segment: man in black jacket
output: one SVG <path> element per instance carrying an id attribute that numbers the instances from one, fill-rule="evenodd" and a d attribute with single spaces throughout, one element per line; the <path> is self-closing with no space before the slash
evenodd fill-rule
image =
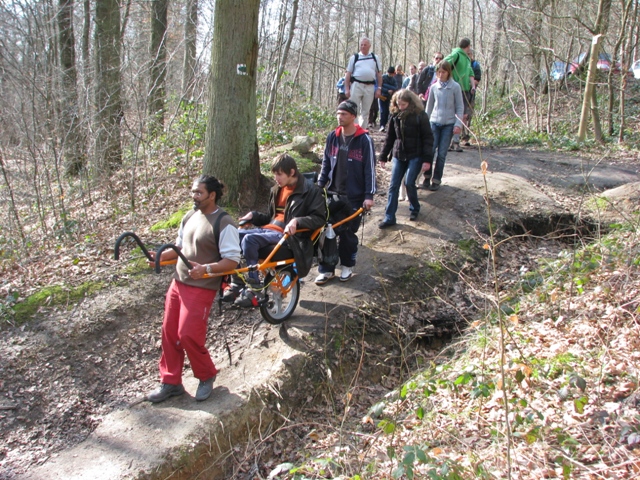
<path id="1" fill-rule="evenodd" d="M 350 215 L 362 206 L 367 211 L 375 204 L 373 199 L 376 189 L 375 162 L 375 150 L 373 142 L 367 131 L 356 123 L 357 105 L 350 99 L 338 105 L 336 114 L 339 126 L 327 136 L 321 169 L 317 185 L 347 200 L 345 209 Z M 356 234 L 360 226 L 361 215 L 341 227 L 336 231 L 341 268 L 340 281 L 345 282 L 352 278 L 358 250 L 358 238 Z M 318 268 L 319 274 L 315 281 L 316 285 L 323 285 L 335 277 L 335 267 L 328 267 L 321 263 Z"/>
<path id="2" fill-rule="evenodd" d="M 428 92 L 428 90 L 435 78 L 436 65 L 444 59 L 444 55 L 440 52 L 436 52 L 433 59 L 433 63 L 429 65 L 422 69 L 418 78 L 417 87 L 417 92 L 422 101 L 426 104 Z"/>
<path id="3" fill-rule="evenodd" d="M 271 189 L 268 214 L 254 211 L 248 213 L 239 220 L 241 224 L 249 222 L 255 228 L 239 229 L 242 252 L 248 266 L 258 264 L 259 258 L 259 250 L 264 247 L 277 244 L 285 233 L 293 236 L 298 229 L 307 229 L 311 232 L 323 226 L 327 220 L 326 201 L 322 191 L 319 187 L 304 178 L 300 173 L 294 159 L 289 154 L 280 154 L 272 163 L 271 170 L 274 174 L 276 185 Z M 240 298 L 234 299 L 239 294 L 238 285 L 233 286 L 225 292 L 224 301 L 231 301 L 235 299 L 235 303 L 240 306 L 255 306 L 252 296 L 244 295 Z M 249 273 L 250 278 L 257 282 L 258 273 L 254 271 Z"/>

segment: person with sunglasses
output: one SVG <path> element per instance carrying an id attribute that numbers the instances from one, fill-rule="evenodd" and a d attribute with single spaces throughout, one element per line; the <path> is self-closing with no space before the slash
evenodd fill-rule
<path id="1" fill-rule="evenodd" d="M 418 78 L 417 85 L 417 92 L 419 96 L 425 105 L 428 98 L 428 90 L 431 85 L 435 82 L 436 78 L 435 76 L 436 66 L 439 62 L 443 60 L 444 56 L 441 52 L 436 52 L 433 57 L 433 61 L 434 62 L 422 69 Z"/>

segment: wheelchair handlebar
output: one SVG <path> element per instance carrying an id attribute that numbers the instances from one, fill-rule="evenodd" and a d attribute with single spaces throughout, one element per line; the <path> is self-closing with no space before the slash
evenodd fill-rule
<path id="1" fill-rule="evenodd" d="M 119 251 L 121 243 L 128 237 L 131 237 L 138 245 L 141 249 L 143 253 L 150 262 L 154 261 L 149 252 L 140 239 L 135 233 L 131 232 L 126 232 L 121 234 L 116 241 L 114 249 L 114 259 L 119 261 Z"/>
<path id="2" fill-rule="evenodd" d="M 160 257 L 163 251 L 169 249 L 174 250 L 182 261 L 183 261 L 189 270 L 193 269 L 193 266 L 176 245 L 168 243 L 161 246 L 156 250 L 155 259 L 155 269 L 156 273 L 161 273 L 161 266 Z"/>

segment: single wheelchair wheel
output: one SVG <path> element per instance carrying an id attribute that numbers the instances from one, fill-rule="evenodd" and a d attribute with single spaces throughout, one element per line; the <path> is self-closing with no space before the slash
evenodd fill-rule
<path id="1" fill-rule="evenodd" d="M 300 286 L 299 279 L 292 267 L 288 267 L 276 272 L 275 275 L 269 274 L 265 275 L 264 284 L 267 285 L 265 291 L 268 298 L 264 305 L 260 306 L 260 312 L 265 321 L 275 325 L 280 324 L 289 318 L 293 313 L 298 303 L 300 292 Z"/>

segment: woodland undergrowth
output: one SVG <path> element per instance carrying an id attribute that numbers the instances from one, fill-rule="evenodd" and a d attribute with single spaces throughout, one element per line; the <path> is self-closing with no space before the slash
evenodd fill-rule
<path id="1" fill-rule="evenodd" d="M 394 291 L 385 291 L 377 307 L 364 306 L 357 321 L 362 334 L 353 333 L 342 349 L 350 352 L 357 365 L 341 387 L 330 381 L 320 386 L 304 407 L 287 417 L 283 428 L 248 446 L 246 455 L 233 465 L 233 478 L 243 479 L 262 471 L 264 478 L 301 479 L 336 478 L 345 480 L 415 478 L 447 479 L 636 478 L 640 473 L 640 396 L 638 389 L 640 347 L 640 220 L 636 215 L 619 224 L 600 225 L 589 238 L 549 236 L 543 239 L 527 235 L 509 237 L 493 230 L 477 244 L 485 253 L 485 267 L 470 261 L 457 266 L 442 263 L 441 268 L 458 277 L 458 286 L 440 292 L 425 280 L 421 297 L 408 298 L 402 284 Z M 448 308 L 467 320 L 467 328 L 444 350 L 421 342 L 420 314 L 430 307 Z M 396 338 L 396 348 L 387 349 L 371 344 L 368 336 L 382 319 L 383 331 Z M 389 372 L 378 381 L 363 375 L 364 361 L 386 364 Z M 489 226 L 493 222 L 488 201 Z"/>
<path id="2" fill-rule="evenodd" d="M 543 245 L 545 240 L 511 239 L 497 245 L 500 253 L 494 268 L 489 243 L 484 274 L 468 266 L 457 272 L 464 286 L 461 298 L 473 298 L 477 311 L 465 330 L 448 348 L 405 348 L 405 360 L 388 361 L 394 355 L 402 355 L 400 348 L 385 352 L 368 343 L 364 330 L 372 330 L 374 316 L 370 308 L 361 310 L 362 335 L 353 335 L 351 347 L 355 361 L 375 358 L 393 365 L 383 380 L 372 382 L 361 373 L 362 362 L 342 388 L 326 385 L 319 389 L 331 390 L 332 401 L 320 406 L 316 400 L 288 418 L 282 431 L 247 450 L 251 452 L 235 466 L 233 478 L 246 478 L 246 471 L 264 471 L 264 478 L 298 479 L 337 478 L 343 479 L 422 478 L 440 479 L 636 478 L 640 473 L 640 396 L 637 392 L 640 354 L 640 229 L 637 218 L 590 243 L 576 248 L 564 244 L 547 247 L 528 267 L 522 264 L 522 252 Z M 385 325 L 399 337 L 407 333 L 407 310 L 389 309 Z M 456 303 L 456 297 L 432 294 L 428 298 Z M 404 340 L 406 347 L 417 342 Z"/>

